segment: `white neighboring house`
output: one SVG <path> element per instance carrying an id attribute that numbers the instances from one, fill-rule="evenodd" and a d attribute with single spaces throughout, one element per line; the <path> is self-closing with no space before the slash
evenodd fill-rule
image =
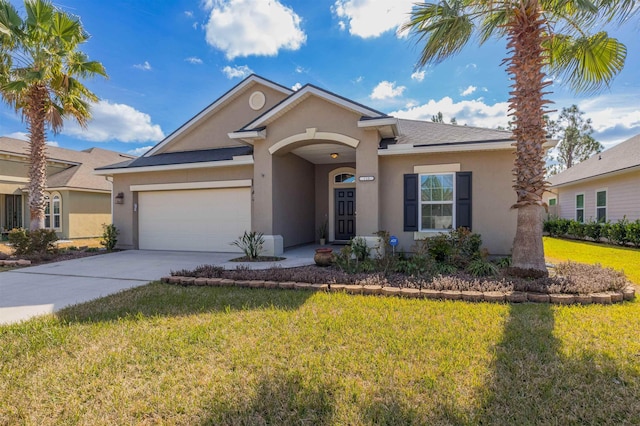
<path id="1" fill-rule="evenodd" d="M 576 220 L 582 222 L 588 222 L 592 220 L 616 222 L 624 217 L 632 221 L 640 218 L 640 134 L 631 138 L 584 161 L 550 178 L 550 192 L 546 194 L 545 200 L 549 205 L 549 214 L 563 218 Z"/>

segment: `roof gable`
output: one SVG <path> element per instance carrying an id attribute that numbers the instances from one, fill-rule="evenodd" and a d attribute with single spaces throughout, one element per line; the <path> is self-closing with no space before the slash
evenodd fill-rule
<path id="1" fill-rule="evenodd" d="M 285 114 L 309 97 L 314 96 L 351 111 L 368 118 L 376 118 L 387 117 L 387 115 L 379 111 L 373 109 L 354 101 L 310 84 L 307 84 L 300 89 L 289 96 L 281 102 L 255 119 L 240 129 L 239 132 L 255 130 L 263 127 Z"/>
<path id="2" fill-rule="evenodd" d="M 639 134 L 617 145 L 591 157 L 554 176 L 549 179 L 552 187 L 564 185 L 583 180 L 597 177 L 617 172 L 621 172 L 633 168 L 640 167 L 640 134 Z"/>
<path id="3" fill-rule="evenodd" d="M 257 75 L 252 74 L 225 93 L 212 103 L 153 147 L 142 156 L 148 157 L 164 151 L 171 143 L 206 119 L 213 116 L 238 97 L 252 87 L 256 85 L 262 85 L 287 96 L 294 92 L 292 90 Z"/>

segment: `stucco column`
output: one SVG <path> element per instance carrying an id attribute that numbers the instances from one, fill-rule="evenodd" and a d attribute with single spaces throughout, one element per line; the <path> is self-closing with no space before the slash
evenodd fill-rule
<path id="1" fill-rule="evenodd" d="M 263 233 L 265 241 L 263 248 L 263 255 L 277 256 L 283 254 L 283 243 L 282 236 L 277 235 L 273 235 L 273 184 L 274 180 L 273 173 L 273 158 L 269 151 L 265 141 L 256 141 L 254 145 L 254 172 L 252 194 L 252 230 Z"/>
<path id="2" fill-rule="evenodd" d="M 376 134 L 372 131 L 370 136 L 361 140 L 356 150 L 356 235 L 363 237 L 374 237 L 374 233 L 379 232 L 379 182 L 377 144 Z"/>

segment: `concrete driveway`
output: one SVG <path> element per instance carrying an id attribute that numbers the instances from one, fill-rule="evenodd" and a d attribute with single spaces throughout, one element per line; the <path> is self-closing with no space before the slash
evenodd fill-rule
<path id="1" fill-rule="evenodd" d="M 84 302 L 148 283 L 169 274 L 171 270 L 191 269 L 204 264 L 216 264 L 231 270 L 239 265 L 228 260 L 240 256 L 236 253 L 172 252 L 166 251 L 130 250 L 124 251 L 18 269 L 0 273 L 0 324 L 6 324 L 22 321 L 38 315 L 52 313 L 66 306 Z M 313 263 L 313 250 L 303 248 L 286 253 L 287 260 L 277 263 L 283 267 L 300 266 Z M 247 264 L 255 268 L 266 268 L 274 265 L 269 263 Z"/>

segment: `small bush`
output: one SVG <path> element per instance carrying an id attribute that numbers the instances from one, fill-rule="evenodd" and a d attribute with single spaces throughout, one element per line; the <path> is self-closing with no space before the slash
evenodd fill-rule
<path id="1" fill-rule="evenodd" d="M 493 276 L 497 275 L 499 271 L 497 266 L 494 264 L 481 258 L 478 258 L 471 261 L 468 265 L 466 269 L 467 272 L 476 277 L 487 276 Z"/>
<path id="2" fill-rule="evenodd" d="M 615 223 L 610 224 L 608 235 L 608 238 L 612 243 L 620 245 L 626 245 L 629 241 L 627 237 L 627 226 L 629 223 L 625 216 L 624 218 Z"/>
<path id="3" fill-rule="evenodd" d="M 637 221 L 631 222 L 627 225 L 627 240 L 631 243 L 636 247 L 640 247 L 640 219 L 635 220 Z"/>
<path id="4" fill-rule="evenodd" d="M 259 233 L 255 231 L 245 231 L 243 235 L 238 239 L 229 244 L 236 246 L 241 249 L 249 260 L 254 260 L 258 258 L 263 249 L 264 241 L 263 233 Z"/>
<path id="5" fill-rule="evenodd" d="M 602 235 L 603 228 L 603 224 L 601 222 L 593 221 L 593 220 L 585 224 L 585 235 L 596 242 L 599 242 Z"/>
<path id="6" fill-rule="evenodd" d="M 117 238 L 119 231 L 114 224 L 102 224 L 103 230 L 102 238 L 99 244 L 105 247 L 107 251 L 113 251 L 116 245 L 118 240 Z"/>
<path id="7" fill-rule="evenodd" d="M 12 245 L 15 255 L 19 256 L 39 254 L 40 255 L 49 253 L 50 254 L 56 251 L 55 241 L 59 240 L 54 230 L 46 229 L 41 229 L 33 231 L 22 229 L 12 229 L 9 234 L 9 241 Z"/>
<path id="8" fill-rule="evenodd" d="M 583 239 L 586 235 L 586 228 L 585 224 L 577 221 L 571 221 L 569 224 L 568 231 L 567 233 L 575 238 L 579 239 Z"/>
<path id="9" fill-rule="evenodd" d="M 365 239 L 361 237 L 357 237 L 352 239 L 350 243 L 353 253 L 358 261 L 363 261 L 370 257 L 370 250 Z"/>

